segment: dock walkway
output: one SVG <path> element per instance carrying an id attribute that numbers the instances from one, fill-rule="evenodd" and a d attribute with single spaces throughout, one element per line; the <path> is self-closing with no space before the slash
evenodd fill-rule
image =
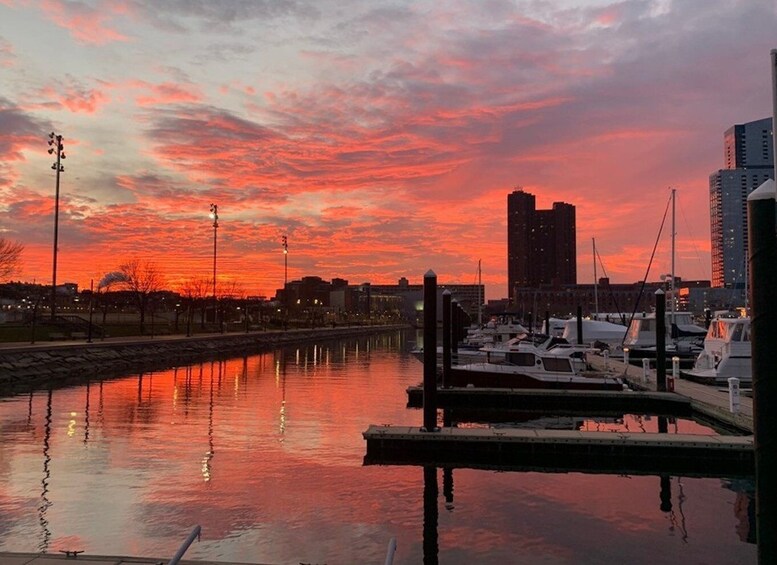
<path id="1" fill-rule="evenodd" d="M 740 395 L 739 413 L 733 414 L 729 409 L 729 395 L 727 389 L 714 386 L 697 383 L 680 378 L 675 380 L 675 393 L 690 400 L 692 410 L 710 418 L 749 433 L 753 433 L 753 402 L 750 396 Z M 608 359 L 605 367 L 605 358 L 597 355 L 588 355 L 588 362 L 598 371 L 615 376 L 623 376 L 630 386 L 637 389 L 652 391 L 656 391 L 656 370 L 650 370 L 647 383 L 642 381 L 643 368 L 631 365 L 627 365 L 621 361 Z M 671 364 L 667 370 L 667 374 L 671 376 Z"/>

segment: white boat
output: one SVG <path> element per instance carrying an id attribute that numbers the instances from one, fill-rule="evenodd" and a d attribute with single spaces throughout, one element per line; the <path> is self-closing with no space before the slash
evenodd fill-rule
<path id="1" fill-rule="evenodd" d="M 703 343 L 707 330 L 693 323 L 692 313 L 687 312 L 667 312 L 665 319 L 666 336 L 665 349 L 667 356 L 678 356 L 682 363 L 692 363 L 703 348 Z M 623 342 L 624 350 L 628 348 L 631 361 L 636 362 L 643 358 L 655 359 L 656 353 L 656 317 L 654 312 L 637 316 L 632 319 Z"/>
<path id="2" fill-rule="evenodd" d="M 692 369 L 681 372 L 681 375 L 692 380 L 714 384 L 725 384 L 728 378 L 734 377 L 739 378 L 741 383 L 747 384 L 752 383 L 752 366 L 750 332 L 750 317 L 728 317 L 722 316 L 714 318 L 711 322 L 704 341 L 704 349 L 698 356 Z"/>
<path id="3" fill-rule="evenodd" d="M 496 320 L 492 320 L 481 327 L 470 328 L 465 339 L 456 346 L 456 352 L 452 352 L 452 364 L 461 364 L 485 360 L 486 354 L 480 349 L 485 346 L 503 345 L 513 339 L 527 336 L 527 330 L 522 325 L 512 321 L 500 322 Z M 416 358 L 423 362 L 423 347 L 410 351 Z M 442 346 L 437 346 L 437 359 L 438 365 L 442 364 L 443 351 Z"/>
<path id="4" fill-rule="evenodd" d="M 605 349 L 611 353 L 618 352 L 622 352 L 622 348 L 623 340 L 627 330 L 626 326 L 609 322 L 584 318 L 582 321 L 582 342 L 588 344 L 593 348 L 601 350 Z M 566 321 L 562 336 L 568 343 L 577 343 L 578 339 L 578 328 L 577 317 Z"/>
<path id="5" fill-rule="evenodd" d="M 454 366 L 445 381 L 445 386 L 462 387 L 515 388 L 583 389 L 602 390 L 623 390 L 623 382 L 617 377 L 586 376 L 574 366 L 574 358 L 569 355 L 554 354 L 529 347 L 525 344 L 522 348 L 517 345 L 511 349 L 497 348 L 485 348 L 490 356 L 499 356 L 498 360 L 491 357 L 485 362 Z"/>

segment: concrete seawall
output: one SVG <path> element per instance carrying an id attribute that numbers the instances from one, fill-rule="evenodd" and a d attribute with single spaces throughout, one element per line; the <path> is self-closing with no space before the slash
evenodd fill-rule
<path id="1" fill-rule="evenodd" d="M 217 334 L 193 337 L 171 336 L 141 339 L 108 340 L 90 343 L 49 343 L 33 345 L 5 346 L 0 350 L 0 394 L 8 394 L 42 386 L 59 386 L 93 378 L 117 376 L 128 373 L 160 370 L 204 360 L 233 357 L 246 354 L 253 354 L 283 346 L 318 341 L 364 336 L 403 329 L 407 326 L 395 325 L 308 329 L 240 334 Z"/>

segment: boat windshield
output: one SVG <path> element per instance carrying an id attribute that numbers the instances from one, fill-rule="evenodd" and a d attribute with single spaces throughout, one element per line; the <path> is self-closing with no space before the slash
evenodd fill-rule
<path id="1" fill-rule="evenodd" d="M 571 373 L 573 372 L 569 358 L 563 357 L 542 357 L 542 362 L 545 370 L 547 371 Z"/>

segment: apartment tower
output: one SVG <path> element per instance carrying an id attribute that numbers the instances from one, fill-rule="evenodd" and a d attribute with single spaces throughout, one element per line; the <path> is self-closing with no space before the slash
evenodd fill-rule
<path id="1" fill-rule="evenodd" d="M 774 178 L 772 118 L 732 126 L 724 133 L 724 156 L 725 168 L 710 174 L 709 181 L 711 233 L 712 287 L 744 288 L 747 275 L 746 265 L 748 252 L 747 196 L 769 178 Z"/>
<path id="2" fill-rule="evenodd" d="M 576 284 L 576 242 L 575 209 L 573 205 L 561 202 L 554 202 L 550 210 L 537 210 L 534 196 L 518 188 L 507 196 L 508 219 L 507 223 L 508 263 L 508 291 L 511 301 L 515 295 L 515 288 L 538 288 L 542 285 Z"/>

